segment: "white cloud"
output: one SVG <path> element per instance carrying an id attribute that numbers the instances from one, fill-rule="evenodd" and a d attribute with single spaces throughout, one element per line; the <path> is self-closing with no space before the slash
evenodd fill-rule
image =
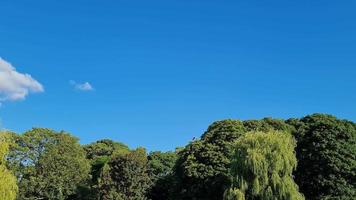
<path id="1" fill-rule="evenodd" d="M 12 101 L 21 100 L 25 99 L 28 94 L 30 93 L 43 92 L 44 90 L 43 86 L 36 80 L 32 78 L 30 74 L 24 74 L 17 72 L 15 68 L 8 62 L 4 60 L 0 56 L 0 103 L 6 101 Z"/>
<path id="2" fill-rule="evenodd" d="M 76 83 L 76 82 L 72 80 L 71 79 L 70 84 L 73 85 L 75 89 L 83 91 L 89 91 L 94 90 L 94 89 L 90 83 L 88 82 L 80 83 Z"/>

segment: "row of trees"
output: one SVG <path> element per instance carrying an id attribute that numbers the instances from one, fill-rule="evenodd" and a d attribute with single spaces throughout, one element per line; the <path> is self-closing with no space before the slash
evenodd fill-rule
<path id="1" fill-rule="evenodd" d="M 198 140 L 191 141 L 188 145 L 173 152 L 146 152 L 144 148 L 130 149 L 124 144 L 108 140 L 102 140 L 83 146 L 78 143 L 78 139 L 67 133 L 40 128 L 35 128 L 20 135 L 8 132 L 0 134 L 0 200 L 35 200 L 39 199 L 58 200 L 97 200 L 142 200 L 146 199 L 159 200 L 264 200 L 340 199 L 351 199 L 356 196 L 356 123 L 338 119 L 334 116 L 322 114 L 314 114 L 298 119 L 281 120 L 269 118 L 259 120 L 226 120 L 214 122 Z"/>

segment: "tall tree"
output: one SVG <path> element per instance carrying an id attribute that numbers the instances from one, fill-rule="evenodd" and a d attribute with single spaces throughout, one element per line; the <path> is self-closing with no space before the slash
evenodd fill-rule
<path id="1" fill-rule="evenodd" d="M 235 152 L 233 156 L 231 172 L 233 179 L 232 187 L 225 192 L 224 199 L 229 200 L 244 200 L 300 200 L 304 199 L 303 195 L 298 192 L 298 187 L 294 182 L 292 175 L 293 170 L 296 168 L 297 162 L 294 150 L 295 146 L 295 142 L 290 134 L 279 132 L 252 132 L 246 134 L 238 140 L 235 146 Z"/>
<path id="2" fill-rule="evenodd" d="M 87 180 L 89 176 L 89 170 L 90 166 L 85 157 L 85 152 L 78 143 L 78 139 L 64 132 L 58 133 L 49 129 L 35 128 L 21 135 L 17 135 L 16 142 L 9 155 L 10 166 L 15 170 L 19 181 L 20 190 L 19 199 L 54 199 L 63 200 L 75 194 L 77 189 L 80 184 Z"/>
<path id="3" fill-rule="evenodd" d="M 220 200 L 226 187 L 228 187 L 230 183 L 230 177 L 228 173 L 230 162 L 230 158 L 232 151 L 232 145 L 245 131 L 242 122 L 237 120 L 225 120 L 214 122 L 202 136 L 201 140 L 197 140 L 192 142 L 188 145 L 179 153 L 179 157 L 175 169 L 175 175 L 177 178 L 178 184 L 176 188 L 175 197 L 177 199 L 203 199 Z"/>
<path id="4" fill-rule="evenodd" d="M 207 131 L 202 136 L 200 140 L 193 141 L 189 144 L 179 153 L 179 158 L 175 170 L 175 175 L 178 181 L 175 194 L 177 199 L 207 199 L 218 200 L 222 199 L 223 194 L 226 188 L 230 185 L 231 175 L 228 173 L 230 168 L 230 158 L 233 151 L 232 146 L 240 136 L 249 131 L 260 131 L 279 130 L 289 132 L 294 128 L 287 124 L 282 120 L 269 118 L 265 118 L 261 120 L 249 120 L 245 121 L 233 120 L 224 120 L 215 122 L 209 126 Z"/>
<path id="5" fill-rule="evenodd" d="M 142 148 L 140 148 L 125 154 L 119 154 L 112 158 L 104 167 L 101 174 L 99 181 L 99 187 L 100 199 L 105 200 L 146 200 L 146 193 L 149 186 L 150 182 L 147 165 L 147 156 L 145 150 Z"/>
<path id="6" fill-rule="evenodd" d="M 149 199 L 156 200 L 165 200 L 169 199 L 171 193 L 174 186 L 173 168 L 177 159 L 177 152 L 164 152 L 157 151 L 151 152 L 148 156 L 148 170 L 152 184 L 149 190 L 148 195 Z"/>
<path id="7" fill-rule="evenodd" d="M 297 184 L 299 185 L 301 190 L 305 195 L 307 199 L 353 199 L 356 195 L 356 126 L 353 122 L 345 120 L 340 120 L 333 116 L 322 114 L 314 114 L 305 117 L 300 120 L 292 119 L 287 121 L 296 127 L 295 135 L 297 139 L 297 157 L 299 162 L 295 175 Z"/>
<path id="8" fill-rule="evenodd" d="M 98 181 L 101 172 L 106 163 L 110 161 L 111 157 L 116 155 L 128 153 L 130 151 L 128 146 L 122 143 L 113 141 L 108 139 L 103 139 L 105 140 L 100 140 L 90 144 L 84 146 L 84 151 L 85 149 L 87 158 L 90 160 L 91 168 L 91 179 L 85 187 L 81 188 L 82 189 L 80 193 L 80 198 L 89 199 L 87 200 L 94 199 L 92 200 L 99 198 L 98 193 L 99 193 L 98 188 Z"/>
<path id="9" fill-rule="evenodd" d="M 8 134 L 4 132 L 0 132 L 0 199 L 3 200 L 15 200 L 17 195 L 18 189 L 16 181 L 16 177 L 8 170 L 6 166 L 6 162 L 5 158 L 8 152 L 9 148 L 9 139 Z"/>

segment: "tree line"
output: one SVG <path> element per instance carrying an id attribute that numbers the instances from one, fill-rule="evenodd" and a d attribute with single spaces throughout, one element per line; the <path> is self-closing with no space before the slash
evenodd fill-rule
<path id="1" fill-rule="evenodd" d="M 143 148 L 131 149 L 125 144 L 106 139 L 85 145 L 80 145 L 77 137 L 63 131 L 58 132 L 45 128 L 34 128 L 21 134 L 5 131 L 0 134 L 0 200 L 170 200 L 301 200 L 305 199 L 318 200 L 349 200 L 356 198 L 356 125 L 353 121 L 344 120 L 325 114 L 313 114 L 298 119 L 294 118 L 286 120 L 269 118 L 258 120 L 224 120 L 215 122 L 209 126 L 199 139 L 192 140 L 184 147 L 179 147 L 174 151 L 164 152 L 158 151 L 148 152 Z"/>

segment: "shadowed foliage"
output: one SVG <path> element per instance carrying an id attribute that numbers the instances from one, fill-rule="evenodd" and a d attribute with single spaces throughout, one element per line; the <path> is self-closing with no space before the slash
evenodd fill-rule
<path id="1" fill-rule="evenodd" d="M 349 199 L 356 196 L 356 127 L 355 123 L 345 120 L 340 120 L 333 116 L 322 114 L 314 114 L 305 117 L 299 120 L 295 119 L 287 120 L 297 128 L 294 134 L 297 139 L 297 149 L 298 167 L 295 173 L 296 181 L 302 191 L 305 195 L 307 199 Z"/>

